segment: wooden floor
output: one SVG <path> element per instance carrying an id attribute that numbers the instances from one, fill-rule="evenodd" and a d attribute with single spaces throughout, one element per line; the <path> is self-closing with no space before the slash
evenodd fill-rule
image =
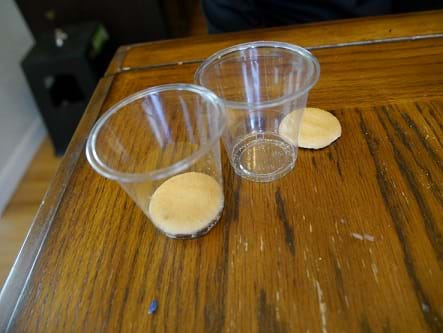
<path id="1" fill-rule="evenodd" d="M 3 285 L 4 282 L 30 226 L 50 182 L 59 164 L 60 159 L 54 156 L 53 149 L 48 138 L 46 138 L 35 156 L 22 180 L 0 219 L 0 285 Z"/>
<path id="2" fill-rule="evenodd" d="M 52 146 L 48 138 L 46 138 L 30 165 L 26 173 L 0 219 L 0 287 L 2 286 L 12 266 L 40 204 L 61 159 L 54 157 Z M 201 35 L 207 33 L 205 20 L 201 12 L 200 6 L 196 6 L 190 26 L 188 35 Z"/>

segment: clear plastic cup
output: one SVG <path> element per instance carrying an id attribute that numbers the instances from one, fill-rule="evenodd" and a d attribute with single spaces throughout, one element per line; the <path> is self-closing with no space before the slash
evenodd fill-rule
<path id="1" fill-rule="evenodd" d="M 211 90 L 222 100 L 228 117 L 227 127 L 223 136 L 223 141 L 232 165 L 237 174 L 249 180 L 264 182 L 272 181 L 281 177 L 294 168 L 297 155 L 298 143 L 292 143 L 279 134 L 279 124 L 290 112 L 296 112 L 293 131 L 298 135 L 303 109 L 306 105 L 309 91 L 319 79 L 320 67 L 316 58 L 308 51 L 300 47 L 286 43 L 261 41 L 237 45 L 217 52 L 202 63 L 195 73 L 195 82 Z"/>
<path id="2" fill-rule="evenodd" d="M 205 88 L 187 84 L 172 84 L 146 89 L 128 97 L 112 107 L 98 120 L 91 132 L 86 145 L 86 155 L 91 166 L 102 176 L 117 181 L 159 230 L 173 238 L 193 238 L 207 233 L 218 221 L 223 208 L 223 189 L 219 139 L 224 129 L 226 121 L 224 111 L 215 95 Z"/>

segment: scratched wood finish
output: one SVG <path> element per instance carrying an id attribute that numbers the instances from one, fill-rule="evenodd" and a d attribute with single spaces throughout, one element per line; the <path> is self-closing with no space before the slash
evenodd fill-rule
<path id="1" fill-rule="evenodd" d="M 193 241 L 172 241 L 159 234 L 118 185 L 99 176 L 89 167 L 83 153 L 70 167 L 72 174 L 68 179 L 63 195 L 53 214 L 53 222 L 11 327 L 13 331 L 193 331 L 308 331 L 443 331 L 443 285 L 442 160 L 443 119 L 442 40 L 432 40 L 351 47 L 315 51 L 322 65 L 322 79 L 311 95 L 310 105 L 330 108 L 343 124 L 343 136 L 335 144 L 321 151 L 300 151 L 295 171 L 278 181 L 267 184 L 252 183 L 235 176 L 224 155 L 225 209 L 221 221 L 207 236 Z M 98 100 L 87 115 L 90 122 L 98 108 L 102 112 L 121 98 L 142 88 L 161 83 L 192 81 L 193 66 L 183 65 L 169 68 L 133 71 L 106 78 L 112 83 L 103 106 Z M 74 140 L 75 152 L 84 140 L 86 124 Z M 153 298 L 160 302 L 157 312 L 150 316 L 146 312 Z"/>
<path id="2" fill-rule="evenodd" d="M 443 34 L 443 10 L 426 12 L 359 19 L 354 19 L 277 28 L 220 35 L 202 36 L 178 40 L 162 41 L 121 47 L 117 53 L 108 69 L 107 74 L 142 67 L 158 66 L 160 65 L 193 62 L 200 61 L 217 51 L 226 47 L 240 43 L 258 40 L 274 40 L 292 43 L 306 47 L 317 48 L 337 45 L 343 43 L 367 43 L 390 39 L 412 39 L 421 36 L 439 35 Z"/>
<path id="3" fill-rule="evenodd" d="M 236 177 L 224 159 L 226 206 L 221 223 L 207 236 L 193 241 L 173 241 L 159 234 L 117 185 L 96 175 L 81 157 L 35 270 L 26 298 L 13 327 L 14 331 L 184 331 L 311 331 L 441 331 L 443 327 L 441 308 L 443 304 L 442 235 L 442 181 L 441 162 L 443 158 L 441 125 L 443 102 L 435 101 L 338 110 L 333 111 L 343 125 L 343 138 L 328 148 L 317 152 L 301 151 L 295 172 L 280 180 L 269 184 L 252 183 Z M 159 309 L 152 317 L 146 313 L 152 299 L 159 299 Z"/>

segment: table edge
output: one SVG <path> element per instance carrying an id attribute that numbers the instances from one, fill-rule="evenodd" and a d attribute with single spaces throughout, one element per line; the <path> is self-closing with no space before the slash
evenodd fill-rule
<path id="1" fill-rule="evenodd" d="M 113 81 L 113 76 L 108 76 L 100 80 L 86 108 L 83 116 L 78 126 L 54 177 L 53 177 L 30 228 L 4 284 L 0 292 L 0 332 L 6 332 L 14 317 L 33 271 L 34 265 L 38 259 L 40 251 L 43 247 L 49 231 L 52 225 L 53 219 L 64 196 L 65 191 L 71 179 L 71 177 L 87 139 L 90 130 L 98 117 L 111 88 Z"/>
<path id="2" fill-rule="evenodd" d="M 136 48 L 163 45 L 168 46 L 177 41 L 189 41 L 190 44 L 195 40 L 207 39 L 210 40 L 221 40 L 227 37 L 237 37 L 246 34 L 252 34 L 256 31 L 261 31 L 265 30 L 269 32 L 276 31 L 283 29 L 290 29 L 294 31 L 301 29 L 311 28 L 313 29 L 338 26 L 344 22 L 348 23 L 365 21 L 369 22 L 382 20 L 388 23 L 397 19 L 415 17 L 425 17 L 439 14 L 443 16 L 443 9 L 436 10 L 402 13 L 379 16 L 362 17 L 339 20 L 326 21 L 275 27 L 257 30 L 257 29 L 221 34 L 211 35 L 202 35 L 183 38 L 146 42 L 120 46 L 118 50 L 111 61 L 105 74 L 107 76 L 121 72 L 141 68 L 151 68 L 178 64 L 177 62 L 161 63 L 157 63 L 152 65 L 128 68 L 122 66 L 127 55 L 131 51 Z M 303 45 L 305 48 L 313 50 L 323 48 L 332 48 L 388 42 L 399 41 L 404 41 L 428 38 L 437 38 L 443 36 L 443 24 L 442 26 L 442 32 L 430 34 L 417 32 L 403 36 L 394 38 L 382 35 L 378 38 L 374 39 L 365 39 L 349 41 L 339 43 Z M 200 62 L 205 59 L 194 59 L 190 61 L 179 62 L 184 63 Z"/>
<path id="3" fill-rule="evenodd" d="M 308 50 L 312 51 L 324 49 L 329 49 L 346 47 L 370 45 L 415 41 L 429 39 L 436 39 L 443 38 L 443 33 L 437 33 L 439 34 L 418 35 L 406 37 L 400 37 L 381 39 L 366 40 L 331 44 L 308 46 L 304 47 Z M 118 58 L 115 58 L 116 63 L 111 64 L 117 70 L 108 74 L 105 73 L 105 77 L 117 75 L 123 73 L 153 69 L 164 67 L 174 66 L 188 64 L 195 64 L 202 63 L 206 58 L 200 58 L 187 61 L 173 62 L 168 62 L 157 64 L 135 67 L 118 67 L 117 61 L 120 61 L 120 66 L 124 58 L 123 56 L 125 51 L 121 51 Z"/>

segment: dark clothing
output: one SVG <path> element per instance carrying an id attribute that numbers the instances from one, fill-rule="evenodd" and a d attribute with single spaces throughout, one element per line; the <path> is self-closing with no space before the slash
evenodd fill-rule
<path id="1" fill-rule="evenodd" d="M 416 10 L 423 10 L 443 7 L 443 0 L 321 0 L 202 0 L 203 10 L 207 19 L 209 32 L 216 33 L 275 26 L 347 18 L 379 15 Z"/>

